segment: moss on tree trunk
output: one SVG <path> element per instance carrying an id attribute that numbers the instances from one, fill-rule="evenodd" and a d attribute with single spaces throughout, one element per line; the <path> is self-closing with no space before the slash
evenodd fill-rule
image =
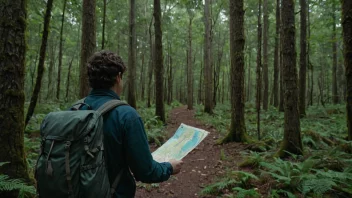
<path id="1" fill-rule="evenodd" d="M 284 138 L 280 148 L 277 155 L 281 157 L 285 157 L 288 153 L 298 154 L 302 154 L 303 152 L 301 137 L 300 120 L 298 106 L 298 99 L 297 76 L 296 61 L 295 38 L 295 25 L 294 4 L 294 0 L 284 0 L 282 4 L 282 10 L 283 40 L 282 38 L 283 44 L 283 80 L 285 93 L 284 94 L 284 115 L 285 119 L 284 124 Z"/>
<path id="2" fill-rule="evenodd" d="M 233 142 L 231 141 L 240 142 L 247 142 L 248 138 L 246 132 L 245 122 L 244 115 L 244 77 L 244 46 L 245 42 L 244 33 L 244 17 L 243 0 L 239 0 L 235 1 L 230 0 L 230 42 L 231 64 L 231 105 L 232 109 L 231 122 L 230 129 L 228 134 L 222 141 L 222 143 Z"/>
<path id="3" fill-rule="evenodd" d="M 12 178 L 21 178 L 29 182 L 29 177 L 27 163 L 25 158 L 24 145 L 24 77 L 25 65 L 26 43 L 25 37 L 26 23 L 26 1 L 20 0 L 13 0 L 9 1 L 1 1 L 0 6 L 0 34 L 0 64 L 0 122 L 0 162 L 11 162 L 0 167 L 0 173 L 3 174 L 8 175 Z M 8 193 L 0 192 L 0 197 L 17 197 L 17 192 L 12 192 Z"/>

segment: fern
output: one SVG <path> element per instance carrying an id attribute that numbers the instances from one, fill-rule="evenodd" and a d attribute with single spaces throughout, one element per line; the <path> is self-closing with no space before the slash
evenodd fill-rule
<path id="1" fill-rule="evenodd" d="M 249 190 L 238 187 L 236 187 L 231 190 L 238 191 L 236 197 L 237 198 L 247 198 L 245 197 L 255 198 L 260 197 L 260 195 L 257 191 L 253 189 L 249 189 Z"/>
<path id="2" fill-rule="evenodd" d="M 10 179 L 9 176 L 1 174 L 0 175 L 0 192 L 7 191 L 19 190 L 19 196 L 17 197 L 24 197 L 26 193 L 33 194 L 33 196 L 36 192 L 36 188 L 35 190 L 34 186 L 29 186 L 21 180 L 19 179 Z M 8 162 L 0 162 L 0 167 L 6 164 L 8 164 Z"/>
<path id="3" fill-rule="evenodd" d="M 226 179 L 221 181 L 210 185 L 204 188 L 201 192 L 202 195 L 217 195 L 221 194 L 222 190 L 232 187 L 239 183 L 236 179 L 232 179 L 228 178 Z"/>
<path id="4" fill-rule="evenodd" d="M 9 176 L 0 174 L 0 192 L 3 191 L 8 191 L 19 190 L 22 195 L 25 193 L 35 194 L 36 193 L 36 189 L 32 186 L 29 186 L 19 179 L 10 179 Z"/>
<path id="5" fill-rule="evenodd" d="M 302 182 L 302 193 L 305 195 L 310 192 L 312 191 L 315 195 L 320 196 L 327 192 L 327 191 L 331 190 L 333 186 L 336 186 L 336 183 L 333 181 L 329 179 L 325 178 L 321 179 L 315 179 L 307 180 Z"/>
<path id="6" fill-rule="evenodd" d="M 279 194 L 287 194 L 285 195 L 289 198 L 296 198 L 296 196 L 292 193 L 288 191 L 280 189 L 281 190 L 272 190 L 271 193 L 270 197 L 273 198 L 280 198 L 283 197 Z"/>

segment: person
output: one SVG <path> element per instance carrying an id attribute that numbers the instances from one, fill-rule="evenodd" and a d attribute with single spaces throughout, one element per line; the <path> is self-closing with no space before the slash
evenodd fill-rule
<path id="1" fill-rule="evenodd" d="M 104 115 L 104 145 L 105 159 L 110 185 L 114 182 L 116 176 L 122 170 L 121 178 L 114 193 L 114 197 L 135 197 L 136 185 L 135 180 L 147 183 L 157 183 L 165 181 L 169 179 L 171 175 L 179 173 L 183 162 L 176 160 L 160 163 L 154 160 L 150 151 L 144 126 L 142 119 L 135 109 L 128 105 L 123 105 L 117 107 L 111 111 Z M 85 99 L 84 103 L 88 104 L 94 111 L 106 102 L 110 100 L 116 99 L 120 100 L 120 96 L 123 89 L 123 77 L 126 67 L 120 57 L 115 53 L 108 51 L 100 51 L 95 53 L 89 58 L 87 66 L 89 84 L 92 89 L 89 94 Z"/>

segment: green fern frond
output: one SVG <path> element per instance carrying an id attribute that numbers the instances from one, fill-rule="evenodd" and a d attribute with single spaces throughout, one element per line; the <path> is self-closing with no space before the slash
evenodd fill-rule
<path id="1" fill-rule="evenodd" d="M 202 195 L 218 195 L 220 194 L 222 190 L 230 188 L 240 183 L 238 181 L 234 179 L 228 179 L 230 178 L 223 180 L 219 182 L 212 184 L 204 188 L 201 192 Z"/>
<path id="2" fill-rule="evenodd" d="M 0 175 L 0 192 L 3 191 L 7 191 L 18 190 L 23 192 L 27 192 L 33 194 L 37 193 L 36 192 L 35 188 L 33 186 L 29 186 L 19 179 L 10 179 L 9 176 L 5 175 Z"/>
<path id="3" fill-rule="evenodd" d="M 329 179 L 325 178 L 321 179 L 318 179 L 306 180 L 302 182 L 302 193 L 305 195 L 310 192 L 312 192 L 316 195 L 320 196 L 327 192 L 327 191 L 331 190 L 333 186 L 336 186 L 336 183 L 333 181 Z"/>
<path id="4" fill-rule="evenodd" d="M 249 190 L 238 187 L 236 187 L 231 190 L 236 191 L 237 191 L 237 193 L 236 197 L 239 198 L 247 198 L 245 197 L 255 198 L 260 197 L 260 195 L 257 191 L 253 189 L 249 189 Z"/>

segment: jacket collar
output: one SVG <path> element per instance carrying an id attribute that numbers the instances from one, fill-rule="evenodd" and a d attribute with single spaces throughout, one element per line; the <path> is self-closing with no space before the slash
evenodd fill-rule
<path id="1" fill-rule="evenodd" d="M 120 97 L 116 94 L 118 93 L 116 93 L 110 89 L 92 89 L 90 93 L 88 94 L 91 96 L 106 96 L 116 99 L 120 100 Z"/>

